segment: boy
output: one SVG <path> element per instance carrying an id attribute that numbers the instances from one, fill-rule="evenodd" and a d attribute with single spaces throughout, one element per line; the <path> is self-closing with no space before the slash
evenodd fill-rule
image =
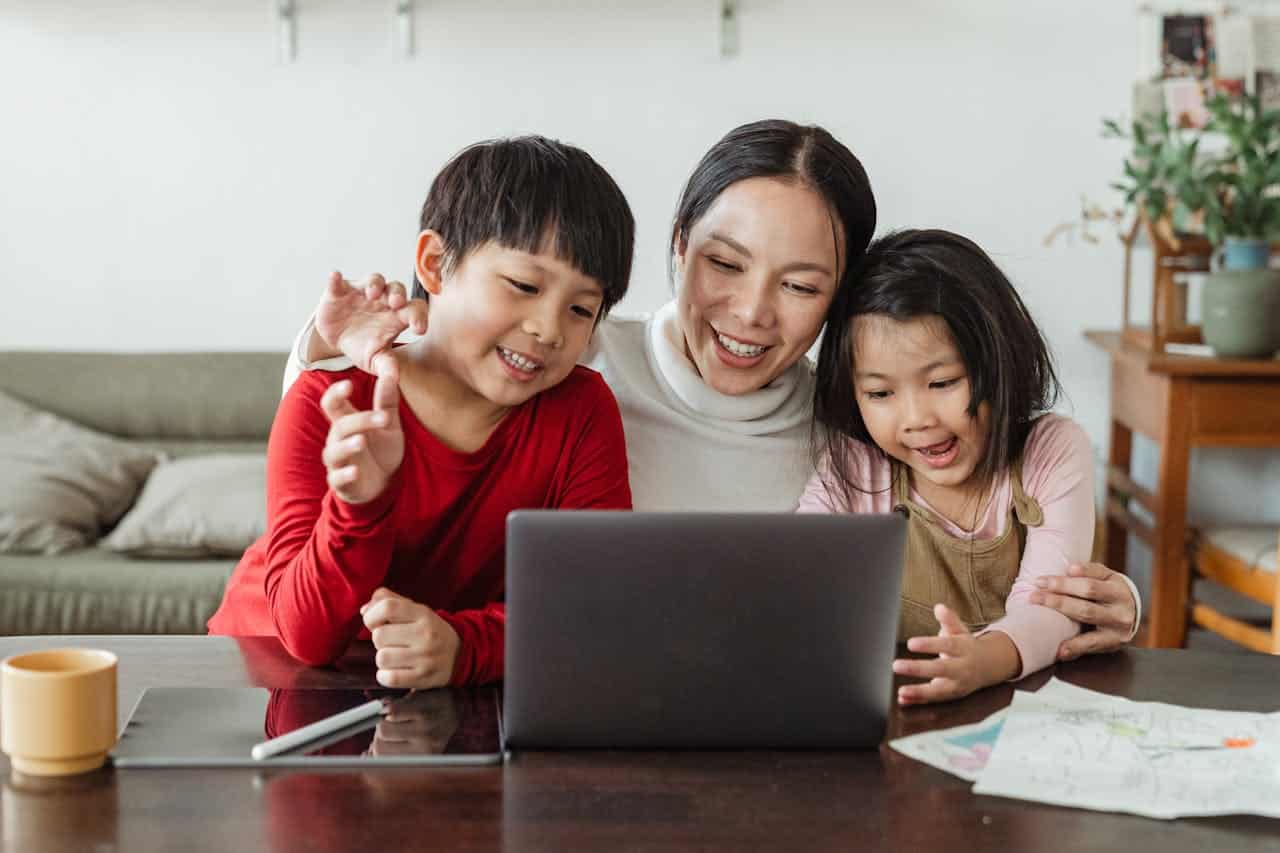
<path id="1" fill-rule="evenodd" d="M 632 259 L 634 222 L 622 192 L 604 170 L 581 150 L 538 136 L 474 144 L 457 155 L 437 176 L 422 207 L 414 274 L 430 296 L 430 321 L 423 337 L 378 358 L 376 377 L 359 370 L 304 373 L 284 395 L 268 446 L 267 533 L 244 554 L 209 625 L 211 634 L 276 635 L 294 657 L 316 666 L 334 661 L 357 637 L 370 636 L 376 648 L 377 680 L 387 687 L 428 687 L 499 680 L 503 673 L 505 517 L 517 508 L 631 508 L 623 430 L 616 402 L 598 374 L 577 364 L 599 319 L 625 294 Z M 329 295 L 344 293 L 346 284 L 335 273 Z"/>

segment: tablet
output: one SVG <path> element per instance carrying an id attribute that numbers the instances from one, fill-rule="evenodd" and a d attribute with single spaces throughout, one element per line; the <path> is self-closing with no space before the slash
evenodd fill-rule
<path id="1" fill-rule="evenodd" d="M 110 758 L 117 768 L 227 766 L 276 767 L 461 765 L 492 764 L 502 761 L 500 701 L 495 688 L 443 688 L 420 691 L 311 689 L 211 688 L 148 688 L 142 693 Z M 388 699 L 387 714 L 371 717 L 280 755 L 259 760 L 250 757 L 254 745 L 366 703 L 373 699 Z"/>

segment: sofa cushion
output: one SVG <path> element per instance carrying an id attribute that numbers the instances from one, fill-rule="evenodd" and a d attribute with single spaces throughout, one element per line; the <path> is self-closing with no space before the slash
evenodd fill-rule
<path id="1" fill-rule="evenodd" d="M 163 456 L 155 450 L 117 440 L 34 407 L 0 392 L 0 552 L 57 553 L 91 542 L 123 515 L 134 499 L 144 480 Z"/>
<path id="2" fill-rule="evenodd" d="M 0 554 L 0 635 L 61 634 L 111 634 L 206 633 L 206 622 L 220 604 L 224 586 L 237 561 L 233 559 L 197 560 L 141 560 L 89 546 L 54 556 Z"/>
<path id="3" fill-rule="evenodd" d="M 150 475 L 135 505 L 100 545 L 110 550 L 139 556 L 162 557 L 238 556 L 263 533 L 265 525 L 265 456 L 261 454 L 215 454 L 167 461 L 159 465 Z"/>

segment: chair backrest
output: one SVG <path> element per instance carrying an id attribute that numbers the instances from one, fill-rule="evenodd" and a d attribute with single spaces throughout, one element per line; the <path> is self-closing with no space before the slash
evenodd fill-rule
<path id="1" fill-rule="evenodd" d="M 285 352 L 186 352 L 128 353 L 21 351 L 1 351 L 0 356 L 0 389 L 12 396 L 96 430 L 163 449 L 175 456 L 222 451 L 263 449 L 281 394 L 281 379 L 287 356 Z"/>

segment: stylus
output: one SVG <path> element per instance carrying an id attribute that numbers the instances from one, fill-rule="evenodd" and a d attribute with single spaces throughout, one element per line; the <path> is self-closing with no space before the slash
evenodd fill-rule
<path id="1" fill-rule="evenodd" d="M 386 705 L 383 699 L 375 699 L 364 704 L 322 719 L 287 733 L 255 745 L 251 750 L 251 757 L 256 760 L 270 758 L 367 719 L 385 713 Z"/>

